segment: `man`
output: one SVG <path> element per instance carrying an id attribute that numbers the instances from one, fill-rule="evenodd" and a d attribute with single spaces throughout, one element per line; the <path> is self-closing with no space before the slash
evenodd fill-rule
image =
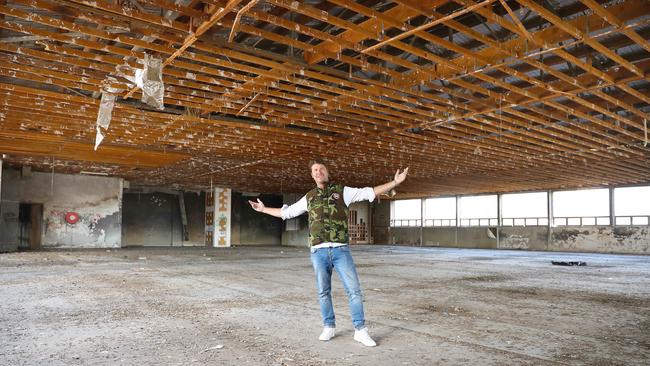
<path id="1" fill-rule="evenodd" d="M 397 171 L 393 181 L 371 188 L 353 188 L 329 182 L 329 173 L 322 161 L 312 161 L 310 165 L 311 175 L 317 187 L 311 190 L 297 202 L 290 206 L 285 205 L 281 208 L 267 208 L 258 198 L 257 202 L 248 201 L 254 210 L 287 220 L 307 212 L 309 212 L 309 242 L 312 263 L 316 274 L 318 293 L 324 328 L 318 340 L 327 341 L 335 336 L 335 318 L 331 295 L 331 283 L 332 269 L 336 270 L 343 283 L 348 299 L 353 325 L 355 329 L 354 339 L 367 346 L 372 347 L 377 345 L 369 335 L 365 322 L 361 290 L 355 266 L 348 245 L 349 240 L 348 227 L 348 206 L 352 203 L 367 200 L 372 202 L 376 196 L 389 191 L 404 181 L 408 172 L 408 168 L 401 172 Z"/>

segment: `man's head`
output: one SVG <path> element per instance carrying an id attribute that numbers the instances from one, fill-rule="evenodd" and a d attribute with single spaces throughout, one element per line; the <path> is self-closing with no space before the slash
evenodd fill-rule
<path id="1" fill-rule="evenodd" d="M 322 188 L 329 180 L 329 174 L 327 168 L 322 160 L 313 160 L 309 165 L 312 177 L 317 185 Z"/>

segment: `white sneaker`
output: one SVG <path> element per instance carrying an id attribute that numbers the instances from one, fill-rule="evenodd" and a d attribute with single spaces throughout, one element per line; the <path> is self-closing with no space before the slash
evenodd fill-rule
<path id="1" fill-rule="evenodd" d="M 322 332 L 319 337 L 319 340 L 324 341 L 328 341 L 334 337 L 335 335 L 335 328 L 329 327 L 324 327 L 323 331 Z"/>
<path id="2" fill-rule="evenodd" d="M 360 330 L 355 330 L 354 339 L 355 340 L 359 342 L 368 347 L 373 347 L 377 345 L 375 341 L 372 339 L 368 333 L 368 329 L 367 327 Z"/>

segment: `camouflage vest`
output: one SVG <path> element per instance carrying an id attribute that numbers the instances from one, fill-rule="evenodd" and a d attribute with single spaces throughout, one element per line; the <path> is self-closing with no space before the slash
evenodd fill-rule
<path id="1" fill-rule="evenodd" d="M 343 186 L 338 184 L 328 184 L 325 188 L 321 189 L 317 187 L 310 191 L 306 194 L 309 220 L 309 245 L 311 246 L 320 244 L 325 242 L 344 243 L 349 243 L 348 220 L 348 208 L 345 203 L 343 197 Z"/>

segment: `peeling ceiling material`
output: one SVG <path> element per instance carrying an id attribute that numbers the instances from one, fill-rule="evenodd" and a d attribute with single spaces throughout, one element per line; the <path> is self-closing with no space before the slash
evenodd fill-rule
<path id="1" fill-rule="evenodd" d="M 7 0 L 0 2 L 0 152 L 7 153 L 6 164 L 60 172 L 95 171 L 119 176 L 138 184 L 198 189 L 221 184 L 240 191 L 301 192 L 312 186 L 305 164 L 313 157 L 327 158 L 333 178 L 351 185 L 378 184 L 390 178 L 397 167 L 411 166 L 412 175 L 397 197 L 550 189 L 650 182 L 650 152 L 647 143 L 647 121 L 650 108 L 650 1 L 421 0 L 417 1 L 287 1 L 31 0 Z M 150 99 L 132 82 L 146 55 L 162 62 L 162 84 L 153 85 L 160 94 Z M 102 91 L 118 90 L 108 129 L 97 151 L 93 151 Z"/>

